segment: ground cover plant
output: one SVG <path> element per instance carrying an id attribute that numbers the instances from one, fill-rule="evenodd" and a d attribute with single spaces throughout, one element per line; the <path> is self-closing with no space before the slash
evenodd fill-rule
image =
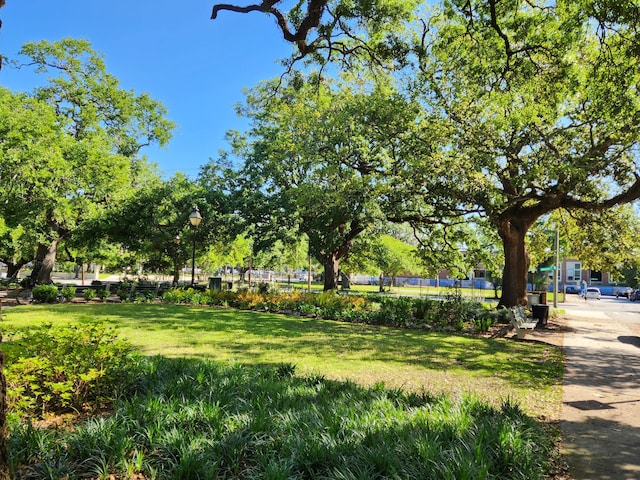
<path id="1" fill-rule="evenodd" d="M 37 384 L 39 399 L 57 392 L 60 401 L 13 403 L 10 443 L 12 467 L 18 478 L 404 478 L 541 478 L 549 471 L 554 455 L 551 433 L 531 417 L 557 419 L 562 366 L 559 352 L 548 345 L 334 321 L 320 318 L 185 305 L 91 303 L 23 306 L 5 311 L 2 323 L 11 386 L 24 379 L 17 368 L 26 351 L 45 350 L 44 358 L 61 365 L 48 364 L 46 372 L 75 371 L 81 380 L 96 381 L 96 409 L 68 401 L 77 387 L 69 378 L 42 378 Z M 68 428 L 42 428 L 55 421 L 57 412 L 101 412 Z M 77 350 L 87 354 L 76 361 L 67 357 Z M 113 371 L 102 369 L 113 359 Z M 133 349 L 147 357 L 129 356 Z M 124 367 L 127 375 L 112 375 Z"/>
<path id="2" fill-rule="evenodd" d="M 320 376 L 297 376 L 293 365 L 252 366 L 235 363 L 222 364 L 208 360 L 149 357 L 133 395 L 118 400 L 112 415 L 92 418 L 70 430 L 38 429 L 28 422 L 14 429 L 10 442 L 14 470 L 23 478 L 123 478 L 192 479 L 217 478 L 270 479 L 348 479 L 375 478 L 490 479 L 542 478 L 549 468 L 552 446 L 542 428 L 509 400 L 496 409 L 470 396 L 455 398 L 407 392 L 378 385 L 367 389 L 350 382 L 336 382 Z"/>
<path id="3" fill-rule="evenodd" d="M 461 291 L 454 289 L 445 291 L 438 298 L 418 297 L 392 297 L 375 294 L 353 295 L 340 295 L 333 291 L 318 293 L 308 293 L 301 290 L 281 291 L 264 288 L 257 291 L 243 289 L 236 291 L 199 290 L 191 288 L 169 290 L 162 297 L 163 303 L 176 303 L 180 304 L 226 306 L 242 309 L 287 313 L 361 323 L 407 328 L 446 331 L 486 332 L 492 325 L 500 321 L 508 323 L 506 310 L 497 310 L 490 304 L 462 298 Z"/>

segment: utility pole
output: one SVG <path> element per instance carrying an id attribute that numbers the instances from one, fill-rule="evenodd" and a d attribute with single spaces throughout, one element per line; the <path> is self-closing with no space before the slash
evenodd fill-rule
<path id="1" fill-rule="evenodd" d="M 554 308 L 558 308 L 558 298 L 559 292 L 558 294 L 559 266 L 559 228 L 556 223 L 555 236 L 555 267 L 553 272 L 554 298 L 553 304 Z"/>

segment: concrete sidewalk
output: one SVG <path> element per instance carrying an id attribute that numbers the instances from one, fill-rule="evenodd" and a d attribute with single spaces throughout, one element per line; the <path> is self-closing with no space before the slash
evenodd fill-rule
<path id="1" fill-rule="evenodd" d="M 570 307 L 566 316 L 568 331 L 564 336 L 565 368 L 563 391 L 563 405 L 561 417 L 562 452 L 572 477 L 577 480 L 605 480 L 640 479 L 640 338 L 623 325 L 602 312 L 594 311 L 571 312 Z"/>

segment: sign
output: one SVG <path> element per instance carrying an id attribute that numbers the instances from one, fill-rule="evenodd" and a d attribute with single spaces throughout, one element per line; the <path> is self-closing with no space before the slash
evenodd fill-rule
<path id="1" fill-rule="evenodd" d="M 555 267 L 554 266 L 551 266 L 547 267 L 541 267 L 540 270 L 541 272 L 548 271 L 553 271 Z"/>

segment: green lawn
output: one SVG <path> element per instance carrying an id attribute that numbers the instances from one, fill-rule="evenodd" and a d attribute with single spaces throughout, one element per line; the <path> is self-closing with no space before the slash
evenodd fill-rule
<path id="1" fill-rule="evenodd" d="M 348 379 L 362 385 L 370 385 L 382 382 L 391 387 L 415 391 L 464 393 L 471 392 L 496 405 L 508 397 L 517 401 L 528 414 L 548 420 L 558 420 L 561 403 L 562 356 L 559 348 L 534 342 L 522 342 L 506 339 L 485 339 L 388 328 L 246 311 L 177 305 L 117 304 L 77 304 L 46 306 L 22 306 L 4 310 L 1 326 L 6 340 L 10 342 L 12 330 L 40 324 L 106 323 L 112 326 L 145 354 L 178 357 L 208 358 L 223 362 L 231 360 L 247 364 L 295 364 L 297 373 L 322 375 L 330 379 Z"/>

